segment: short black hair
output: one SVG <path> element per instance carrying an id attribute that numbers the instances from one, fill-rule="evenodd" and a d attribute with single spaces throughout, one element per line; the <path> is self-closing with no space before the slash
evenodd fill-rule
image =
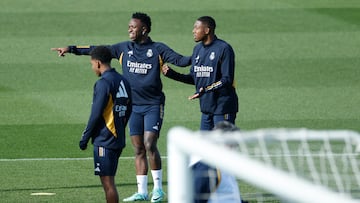
<path id="1" fill-rule="evenodd" d="M 201 17 L 200 17 L 196 20 L 200 21 L 207 26 L 212 30 L 215 30 L 216 26 L 216 22 L 215 22 L 214 18 L 213 18 L 210 16 L 203 16 Z"/>
<path id="2" fill-rule="evenodd" d="M 134 13 L 132 14 L 132 18 L 137 19 L 139 19 L 147 28 L 149 34 L 151 30 L 151 20 L 150 16 L 147 15 L 147 14 L 139 12 Z"/>
<path id="3" fill-rule="evenodd" d="M 106 46 L 100 45 L 102 46 L 97 46 L 88 54 L 91 56 L 91 60 L 92 59 L 98 60 L 105 64 L 110 64 L 110 63 L 112 59 L 112 54 L 109 48 Z"/>

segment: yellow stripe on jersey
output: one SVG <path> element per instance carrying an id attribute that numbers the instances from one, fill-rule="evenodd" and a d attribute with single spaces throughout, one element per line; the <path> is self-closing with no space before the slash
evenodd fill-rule
<path id="1" fill-rule="evenodd" d="M 114 103 L 112 97 L 111 93 L 109 96 L 109 100 L 107 105 L 105 109 L 104 108 L 103 117 L 106 124 L 106 126 L 111 133 L 116 137 L 117 137 L 115 126 L 113 111 L 113 107 Z"/>
<path id="2" fill-rule="evenodd" d="M 218 182 L 216 186 L 218 189 L 218 185 L 219 186 L 222 179 L 222 178 L 221 174 L 220 169 L 217 168 L 216 170 L 217 172 L 217 176 Z"/>
<path id="3" fill-rule="evenodd" d="M 213 89 L 216 88 L 216 87 L 221 85 L 222 83 L 223 82 L 219 81 L 217 82 L 216 82 L 206 87 L 205 90 L 208 91 Z"/>
<path id="4" fill-rule="evenodd" d="M 214 189 L 210 192 L 215 192 L 217 188 L 218 188 L 222 179 L 221 173 L 220 169 L 216 168 L 216 174 L 217 182 L 215 188 L 211 188 Z"/>
<path id="5" fill-rule="evenodd" d="M 119 58 L 119 62 L 121 66 L 122 64 L 123 52 L 122 52 Z"/>
<path id="6" fill-rule="evenodd" d="M 161 70 L 164 63 L 160 55 L 159 54 L 159 59 L 160 69 Z M 161 72 L 162 71 L 160 71 L 160 72 Z"/>
<path id="7" fill-rule="evenodd" d="M 81 49 L 87 49 L 91 47 L 88 45 L 84 46 L 76 46 L 76 48 Z"/>

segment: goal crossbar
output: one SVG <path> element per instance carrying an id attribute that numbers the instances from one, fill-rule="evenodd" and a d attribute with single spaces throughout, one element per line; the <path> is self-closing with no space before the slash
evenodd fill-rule
<path id="1" fill-rule="evenodd" d="M 240 153 L 231 150 L 223 145 L 208 141 L 202 138 L 205 132 L 198 131 L 194 132 L 182 127 L 175 127 L 169 130 L 168 137 L 168 190 L 170 203 L 180 202 L 192 202 L 191 196 L 192 192 L 191 179 L 191 172 L 188 166 L 190 156 L 200 156 L 204 162 L 210 165 L 215 166 L 234 175 L 241 180 L 267 191 L 279 197 L 284 200 L 292 202 L 301 202 L 312 203 L 325 202 L 330 203 L 334 202 L 354 203 L 359 201 L 353 199 L 349 196 L 335 192 L 324 186 L 314 184 L 306 180 L 260 162 Z M 326 134 L 317 134 L 313 136 L 308 136 L 304 138 L 304 133 L 292 134 L 291 138 L 286 137 L 287 140 L 292 139 L 296 140 L 309 139 L 324 139 L 324 136 L 330 136 L 334 139 L 344 140 L 344 136 L 338 136 L 339 132 L 332 135 Z M 255 132 L 248 135 L 245 131 L 239 138 L 249 141 L 258 139 Z M 266 132 L 274 135 L 266 139 L 284 139 L 283 135 L 278 135 L 276 130 L 269 130 Z M 360 143 L 358 135 L 352 135 L 347 132 L 348 138 L 352 142 Z M 214 132 L 206 132 L 208 135 Z"/>

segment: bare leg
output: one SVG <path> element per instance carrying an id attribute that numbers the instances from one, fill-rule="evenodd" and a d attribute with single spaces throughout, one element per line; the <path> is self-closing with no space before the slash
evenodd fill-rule
<path id="1" fill-rule="evenodd" d="M 158 170 L 162 169 L 162 163 L 159 151 L 157 147 L 157 144 L 158 136 L 156 133 L 148 131 L 147 130 L 144 134 L 144 143 L 147 154 L 148 152 L 150 166 L 151 170 Z"/>
<path id="2" fill-rule="evenodd" d="M 134 148 L 135 154 L 135 159 L 136 175 L 147 175 L 148 170 L 148 166 L 146 154 L 146 151 L 144 143 L 143 136 L 139 135 L 134 135 L 130 137 Z"/>
<path id="3" fill-rule="evenodd" d="M 100 179 L 103 186 L 104 192 L 105 190 L 106 202 L 109 203 L 118 203 L 119 201 L 118 193 L 116 187 L 114 179 L 114 176 L 100 176 Z"/>

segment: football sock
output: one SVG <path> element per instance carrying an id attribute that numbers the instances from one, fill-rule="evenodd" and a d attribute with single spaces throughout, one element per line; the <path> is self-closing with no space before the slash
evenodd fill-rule
<path id="1" fill-rule="evenodd" d="M 142 194 L 146 194 L 147 196 L 148 192 L 147 187 L 148 179 L 147 175 L 136 175 L 137 182 L 138 192 L 138 193 Z"/>
<path id="2" fill-rule="evenodd" d="M 152 175 L 154 184 L 154 189 L 162 189 L 162 169 L 158 170 L 151 170 Z"/>

